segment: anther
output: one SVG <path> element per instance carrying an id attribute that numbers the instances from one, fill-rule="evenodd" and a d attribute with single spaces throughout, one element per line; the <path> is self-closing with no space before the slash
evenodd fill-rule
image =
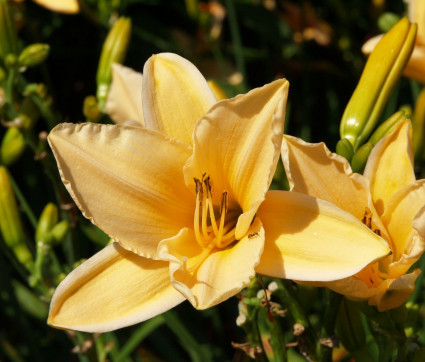
<path id="1" fill-rule="evenodd" d="M 225 213 L 226 214 L 228 209 L 228 205 L 227 198 L 228 192 L 226 191 L 224 191 L 222 195 L 221 208 L 220 213 L 221 211 L 221 214 Z"/>

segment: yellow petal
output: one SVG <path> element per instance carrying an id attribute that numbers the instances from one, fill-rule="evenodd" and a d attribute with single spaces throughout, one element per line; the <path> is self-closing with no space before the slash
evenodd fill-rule
<path id="1" fill-rule="evenodd" d="M 360 220 L 364 217 L 365 207 L 370 206 L 370 200 L 369 186 L 367 180 L 362 176 L 352 172 L 349 164 L 346 159 L 334 153 L 330 152 L 324 143 L 319 143 L 315 144 L 307 143 L 297 138 L 285 135 L 282 144 L 282 158 L 292 191 L 303 193 L 331 202 L 340 208 L 350 213 Z"/>
<path id="2" fill-rule="evenodd" d="M 205 258 L 202 254 L 203 250 L 195 245 L 195 236 L 192 230 L 187 229 L 174 239 L 162 243 L 164 254 L 169 253 L 170 265 L 170 270 L 174 287 L 178 290 L 198 309 L 204 309 L 215 305 L 235 295 L 243 288 L 248 285 L 249 281 L 255 274 L 254 268 L 258 264 L 264 245 L 264 231 L 258 218 L 256 218 L 249 231 L 250 236 L 246 236 L 230 247 L 221 250 L 213 249 Z M 195 266 L 194 270 L 190 269 Z"/>
<path id="3" fill-rule="evenodd" d="M 51 302 L 48 323 L 54 327 L 90 332 L 101 332 L 110 331 L 144 321 L 168 310 L 185 300 L 183 296 L 173 288 L 170 282 L 168 263 L 144 258 L 139 256 L 120 247 L 118 243 L 109 245 L 89 259 L 69 274 L 56 289 Z"/>
<path id="4" fill-rule="evenodd" d="M 74 14 L 79 12 L 79 5 L 77 0 L 34 0 L 36 3 L 44 7 L 53 11 L 65 13 Z"/>
<path id="5" fill-rule="evenodd" d="M 402 74 L 409 78 L 415 79 L 424 84 L 425 82 L 425 46 L 417 44 L 414 48 L 412 54 L 404 71 Z M 418 27 L 418 29 L 420 28 L 422 27 Z"/>
<path id="6" fill-rule="evenodd" d="M 352 215 L 325 201 L 295 192 L 275 191 L 270 191 L 258 211 L 258 217 L 262 220 L 266 238 L 264 250 L 260 264 L 256 267 L 257 272 L 268 276 L 306 281 L 326 281 L 340 279 L 354 274 L 370 263 L 389 254 L 388 244 Z"/>
<path id="7" fill-rule="evenodd" d="M 408 274 L 403 275 L 395 280 L 385 280 L 386 284 L 389 284 L 384 293 L 377 294 L 369 300 L 369 304 L 376 305 L 380 312 L 395 308 L 399 306 L 407 300 L 413 293 L 415 289 L 415 282 L 417 278 L 421 272 L 419 269 L 415 269 L 414 271 Z"/>
<path id="8" fill-rule="evenodd" d="M 235 200 L 244 213 L 239 218 L 236 229 L 236 240 L 245 235 L 261 202 L 269 186 L 274 173 L 279 156 L 282 136 L 286 102 L 289 84 L 286 80 L 278 80 L 260 88 L 255 89 L 248 93 L 228 100 L 224 100 L 216 104 L 197 124 L 194 135 L 194 154 L 185 167 L 185 176 L 187 185 L 193 185 L 193 177 L 200 178 L 203 173 L 208 174 L 214 182 L 215 196 L 218 198 L 215 203 L 220 204 L 221 193 L 226 189 L 229 193 L 229 200 Z M 237 208 L 234 204 L 228 208 Z"/>
<path id="9" fill-rule="evenodd" d="M 323 283 L 316 283 L 313 285 L 327 287 L 338 293 L 342 294 L 351 299 L 358 300 L 362 300 L 367 299 L 369 304 L 377 307 L 379 311 L 385 311 L 399 306 L 403 303 L 413 294 L 415 287 L 415 281 L 420 273 L 420 269 L 416 269 L 411 273 L 407 274 L 395 279 L 385 279 L 378 287 L 372 288 L 368 288 L 364 282 L 355 277 L 351 277 L 335 281 Z"/>
<path id="10" fill-rule="evenodd" d="M 408 120 L 399 124 L 393 133 L 381 139 L 373 149 L 370 155 L 364 171 L 364 176 L 368 178 L 370 182 L 370 188 L 374 204 L 379 215 L 382 215 L 389 200 L 396 192 L 415 181 L 415 176 L 413 166 L 413 149 L 411 124 Z"/>
<path id="11" fill-rule="evenodd" d="M 60 124 L 49 134 L 49 141 L 58 163 L 63 182 L 85 216 L 126 248 L 146 257 L 154 256 L 159 241 L 177 234 L 183 226 L 193 225 L 193 210 L 195 199 L 185 186 L 182 172 L 184 163 L 190 153 L 189 147 L 177 141 L 168 139 L 161 134 L 141 128 L 136 128 L 85 123 L 77 125 L 69 124 Z"/>
<path id="12" fill-rule="evenodd" d="M 169 53 L 163 53 L 152 56 L 145 64 L 143 72 L 143 109 L 146 127 L 153 129 L 191 145 L 194 125 L 209 109 L 216 101 L 212 92 L 205 79 L 196 67 L 187 60 L 175 54 Z"/>
<path id="13" fill-rule="evenodd" d="M 382 216 L 382 220 L 385 225 L 393 241 L 393 259 L 397 261 L 405 254 L 403 261 L 403 272 L 406 272 L 413 263 L 421 256 L 425 249 L 425 217 L 424 213 L 425 201 L 425 180 L 421 180 L 405 187 L 394 195 L 389 201 Z M 414 221 L 416 228 L 413 228 Z"/>
<path id="14" fill-rule="evenodd" d="M 120 124 L 133 120 L 144 127 L 144 123 L 142 105 L 142 74 L 119 64 L 114 64 L 112 68 L 112 83 L 110 88 L 106 105 L 106 111 L 116 124 Z"/>

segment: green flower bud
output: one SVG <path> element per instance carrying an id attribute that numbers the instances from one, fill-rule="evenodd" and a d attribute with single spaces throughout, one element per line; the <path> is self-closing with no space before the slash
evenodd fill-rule
<path id="1" fill-rule="evenodd" d="M 19 66 L 28 67 L 33 67 L 38 65 L 45 61 L 48 55 L 51 47 L 47 44 L 37 43 L 28 46 L 21 52 L 18 58 L 18 62 Z"/>
<path id="2" fill-rule="evenodd" d="M 425 89 L 423 89 L 417 98 L 412 117 L 413 134 L 413 138 L 414 150 L 415 158 L 424 156 L 425 146 L 424 138 L 425 136 L 424 131 L 425 133 Z"/>
<path id="3" fill-rule="evenodd" d="M 102 110 L 104 108 L 112 79 L 112 63 L 122 63 L 126 55 L 131 33 L 131 19 L 122 17 L 118 19 L 109 32 L 103 46 L 97 72 L 97 97 L 99 104 L 99 109 Z"/>
<path id="4" fill-rule="evenodd" d="M 13 68 L 17 68 L 18 66 L 18 59 L 16 55 L 11 53 L 5 56 L 5 61 L 4 61 L 7 68 L 11 69 Z"/>
<path id="5" fill-rule="evenodd" d="M 8 4 L 8 0 L 0 0 L 0 58 L 4 60 L 8 54 L 17 54 L 18 47 L 18 43 L 16 30 L 10 8 Z"/>
<path id="6" fill-rule="evenodd" d="M 367 142 L 359 148 L 357 152 L 353 155 L 351 162 L 351 167 L 353 172 L 362 173 L 364 169 L 367 162 L 369 156 L 373 148 L 373 144 L 371 142 Z"/>
<path id="7" fill-rule="evenodd" d="M 30 130 L 33 128 L 40 116 L 40 111 L 39 109 L 34 102 L 30 97 L 25 97 L 19 110 L 19 117 L 21 120 L 22 124 L 22 128 L 26 130 Z"/>
<path id="8" fill-rule="evenodd" d="M 88 96 L 84 99 L 83 108 L 83 113 L 84 115 L 89 121 L 94 122 L 98 122 L 100 119 L 102 115 L 99 109 L 96 97 L 94 96 Z"/>
<path id="9" fill-rule="evenodd" d="M 52 203 L 48 203 L 43 210 L 38 222 L 36 230 L 35 237 L 36 243 L 41 241 L 46 243 L 50 243 L 52 237 L 50 233 L 53 228 L 58 222 L 58 209 L 56 205 Z"/>
<path id="10" fill-rule="evenodd" d="M 9 247 L 16 257 L 18 261 L 30 271 L 33 269 L 33 257 L 26 244 L 26 241 L 19 213 L 17 204 L 10 181 L 8 173 L 5 167 L 0 166 L 0 228 L 5 244 Z"/>
<path id="11" fill-rule="evenodd" d="M 341 138 L 347 138 L 352 144 L 355 151 L 365 142 L 375 127 L 390 95 L 396 83 L 400 77 L 406 64 L 412 52 L 415 40 L 417 27 L 416 24 L 411 24 L 407 18 L 403 18 L 382 38 L 373 51 L 366 64 L 359 82 L 344 112 L 340 126 L 340 134 Z"/>
<path id="12" fill-rule="evenodd" d="M 350 162 L 354 154 L 353 146 L 352 145 L 348 139 L 343 139 L 339 140 L 336 146 L 336 153 L 344 157 Z"/>
<path id="13" fill-rule="evenodd" d="M 396 14 L 389 12 L 384 12 L 378 19 L 378 27 L 382 32 L 386 32 L 390 31 L 391 28 L 396 25 L 396 23 L 400 20 L 400 16 Z"/>
<path id="14" fill-rule="evenodd" d="M 379 140 L 383 138 L 385 136 L 391 134 L 398 124 L 406 119 L 406 114 L 402 111 L 398 111 L 379 126 L 375 131 L 370 138 L 368 142 L 372 143 L 373 146 L 375 146 Z"/>
<path id="15" fill-rule="evenodd" d="M 50 233 L 51 237 L 51 241 L 56 245 L 61 243 L 65 237 L 69 230 L 69 224 L 65 219 L 57 224 L 53 227 Z"/>
<path id="16" fill-rule="evenodd" d="M 3 137 L 1 144 L 0 149 L 1 164 L 9 166 L 15 163 L 20 157 L 24 151 L 26 147 L 26 143 L 23 135 L 21 131 L 16 127 L 9 127 Z"/>

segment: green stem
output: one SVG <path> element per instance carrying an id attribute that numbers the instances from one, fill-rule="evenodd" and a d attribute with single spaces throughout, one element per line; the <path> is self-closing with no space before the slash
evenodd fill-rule
<path id="1" fill-rule="evenodd" d="M 242 89 L 243 92 L 246 92 L 246 71 L 242 43 L 240 34 L 238 24 L 236 13 L 233 0 L 225 0 L 227 11 L 229 22 L 230 31 L 234 46 L 235 54 L 235 60 L 236 66 L 238 70 L 243 76 Z"/>
<path id="2" fill-rule="evenodd" d="M 17 184 L 13 178 L 10 172 L 8 172 L 13 191 L 14 191 L 15 195 L 28 218 L 32 226 L 33 226 L 35 230 L 37 226 L 37 219 L 31 209 L 25 198 L 19 188 Z"/>
<path id="3" fill-rule="evenodd" d="M 315 332 L 301 305 L 290 281 L 277 280 L 278 288 L 274 293 L 279 299 L 282 305 L 286 305 L 293 320 L 293 324 L 301 324 L 305 330 L 301 334 L 296 337 L 299 342 L 299 345 L 303 347 L 303 352 L 306 352 L 312 360 L 321 360 L 322 348 Z"/>
<path id="4" fill-rule="evenodd" d="M 132 333 L 130 339 L 126 343 L 121 349 L 120 352 L 116 358 L 114 362 L 122 362 L 126 360 L 130 355 L 145 338 L 157 328 L 165 323 L 165 319 L 163 315 L 158 315 L 158 316 L 145 322 L 139 327 L 138 327 L 136 331 Z"/>
<path id="5" fill-rule="evenodd" d="M 336 293 L 329 290 L 328 293 L 329 298 L 329 302 L 327 305 L 324 316 L 324 320 L 322 332 L 322 338 L 332 338 L 335 334 L 335 329 L 336 321 L 338 313 L 339 306 L 343 297 L 341 294 Z M 323 350 L 322 361 L 332 361 L 332 348 L 324 348 Z"/>
<path id="6" fill-rule="evenodd" d="M 183 323 L 182 324 L 177 315 L 174 311 L 169 311 L 163 314 L 165 321 L 167 325 L 174 333 L 179 339 L 182 345 L 187 352 L 190 356 L 193 362 L 206 362 L 212 360 L 211 355 L 207 349 L 203 348 L 200 344 L 191 334 Z"/>

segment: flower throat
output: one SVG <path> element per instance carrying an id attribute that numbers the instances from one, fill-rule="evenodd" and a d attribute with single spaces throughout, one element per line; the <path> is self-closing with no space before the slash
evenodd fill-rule
<path id="1" fill-rule="evenodd" d="M 218 207 L 214 208 L 212 193 L 212 182 L 209 176 L 204 173 L 201 180 L 194 177 L 196 192 L 196 205 L 194 217 L 194 230 L 197 243 L 204 249 L 212 250 L 214 248 L 223 249 L 227 247 L 235 241 L 235 229 L 237 220 L 238 212 L 228 211 L 228 192 L 225 190 L 222 194 L 221 203 Z"/>

